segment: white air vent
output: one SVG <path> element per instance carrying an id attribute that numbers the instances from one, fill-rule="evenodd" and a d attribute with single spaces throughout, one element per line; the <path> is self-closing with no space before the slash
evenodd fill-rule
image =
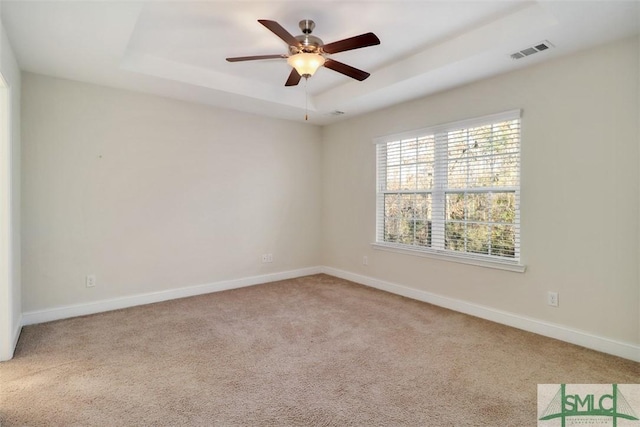
<path id="1" fill-rule="evenodd" d="M 345 114 L 343 111 L 337 110 L 335 110 L 329 113 L 331 114 L 329 115 L 338 116 Z"/>
<path id="2" fill-rule="evenodd" d="M 545 41 L 539 43 L 535 45 L 521 50 L 510 55 L 511 59 L 520 59 L 531 55 L 548 49 L 554 47 L 549 41 L 545 40 Z"/>

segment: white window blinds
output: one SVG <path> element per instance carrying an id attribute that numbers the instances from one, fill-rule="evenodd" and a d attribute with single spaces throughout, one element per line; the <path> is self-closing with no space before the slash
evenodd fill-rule
<path id="1" fill-rule="evenodd" d="M 520 220 L 519 207 L 520 185 L 520 110 L 443 125 L 376 139 L 378 180 L 377 189 L 377 243 L 422 251 L 456 254 L 461 256 L 487 258 L 517 263 L 520 257 Z"/>

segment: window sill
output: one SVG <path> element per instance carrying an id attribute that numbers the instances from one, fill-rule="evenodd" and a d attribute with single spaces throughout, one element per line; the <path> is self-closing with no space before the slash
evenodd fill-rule
<path id="1" fill-rule="evenodd" d="M 471 257 L 463 255 L 458 255 L 454 253 L 435 250 L 426 248 L 422 249 L 417 249 L 402 245 L 397 245 L 386 243 L 371 243 L 373 249 L 429 258 L 489 268 L 505 270 L 515 272 L 524 273 L 527 266 L 514 262 L 504 261 L 482 258 L 481 256 L 475 257 Z"/>

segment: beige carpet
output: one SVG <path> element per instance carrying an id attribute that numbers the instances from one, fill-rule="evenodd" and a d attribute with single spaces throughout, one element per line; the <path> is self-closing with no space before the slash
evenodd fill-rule
<path id="1" fill-rule="evenodd" d="M 14 360 L 0 364 L 0 425 L 4 426 L 163 426 L 196 425 L 303 426 L 536 426 L 537 383 L 640 383 L 640 364 L 635 363 L 372 289 L 326 275 L 318 275 L 44 324 L 24 327 Z"/>

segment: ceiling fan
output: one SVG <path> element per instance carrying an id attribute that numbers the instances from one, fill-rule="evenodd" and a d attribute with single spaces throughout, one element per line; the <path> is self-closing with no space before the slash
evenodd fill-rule
<path id="1" fill-rule="evenodd" d="M 226 58 L 230 62 L 235 62 L 255 60 L 274 59 L 280 58 L 285 59 L 293 68 L 284 86 L 294 86 L 298 84 L 302 77 L 309 78 L 321 65 L 352 78 L 361 81 L 369 77 L 369 73 L 329 58 L 328 55 L 346 51 L 380 44 L 380 41 L 376 35 L 370 32 L 349 38 L 326 44 L 319 38 L 311 34 L 315 26 L 314 20 L 301 20 L 299 26 L 303 34 L 294 37 L 277 22 L 269 20 L 257 20 L 264 26 L 289 45 L 289 54 L 276 54 Z"/>

